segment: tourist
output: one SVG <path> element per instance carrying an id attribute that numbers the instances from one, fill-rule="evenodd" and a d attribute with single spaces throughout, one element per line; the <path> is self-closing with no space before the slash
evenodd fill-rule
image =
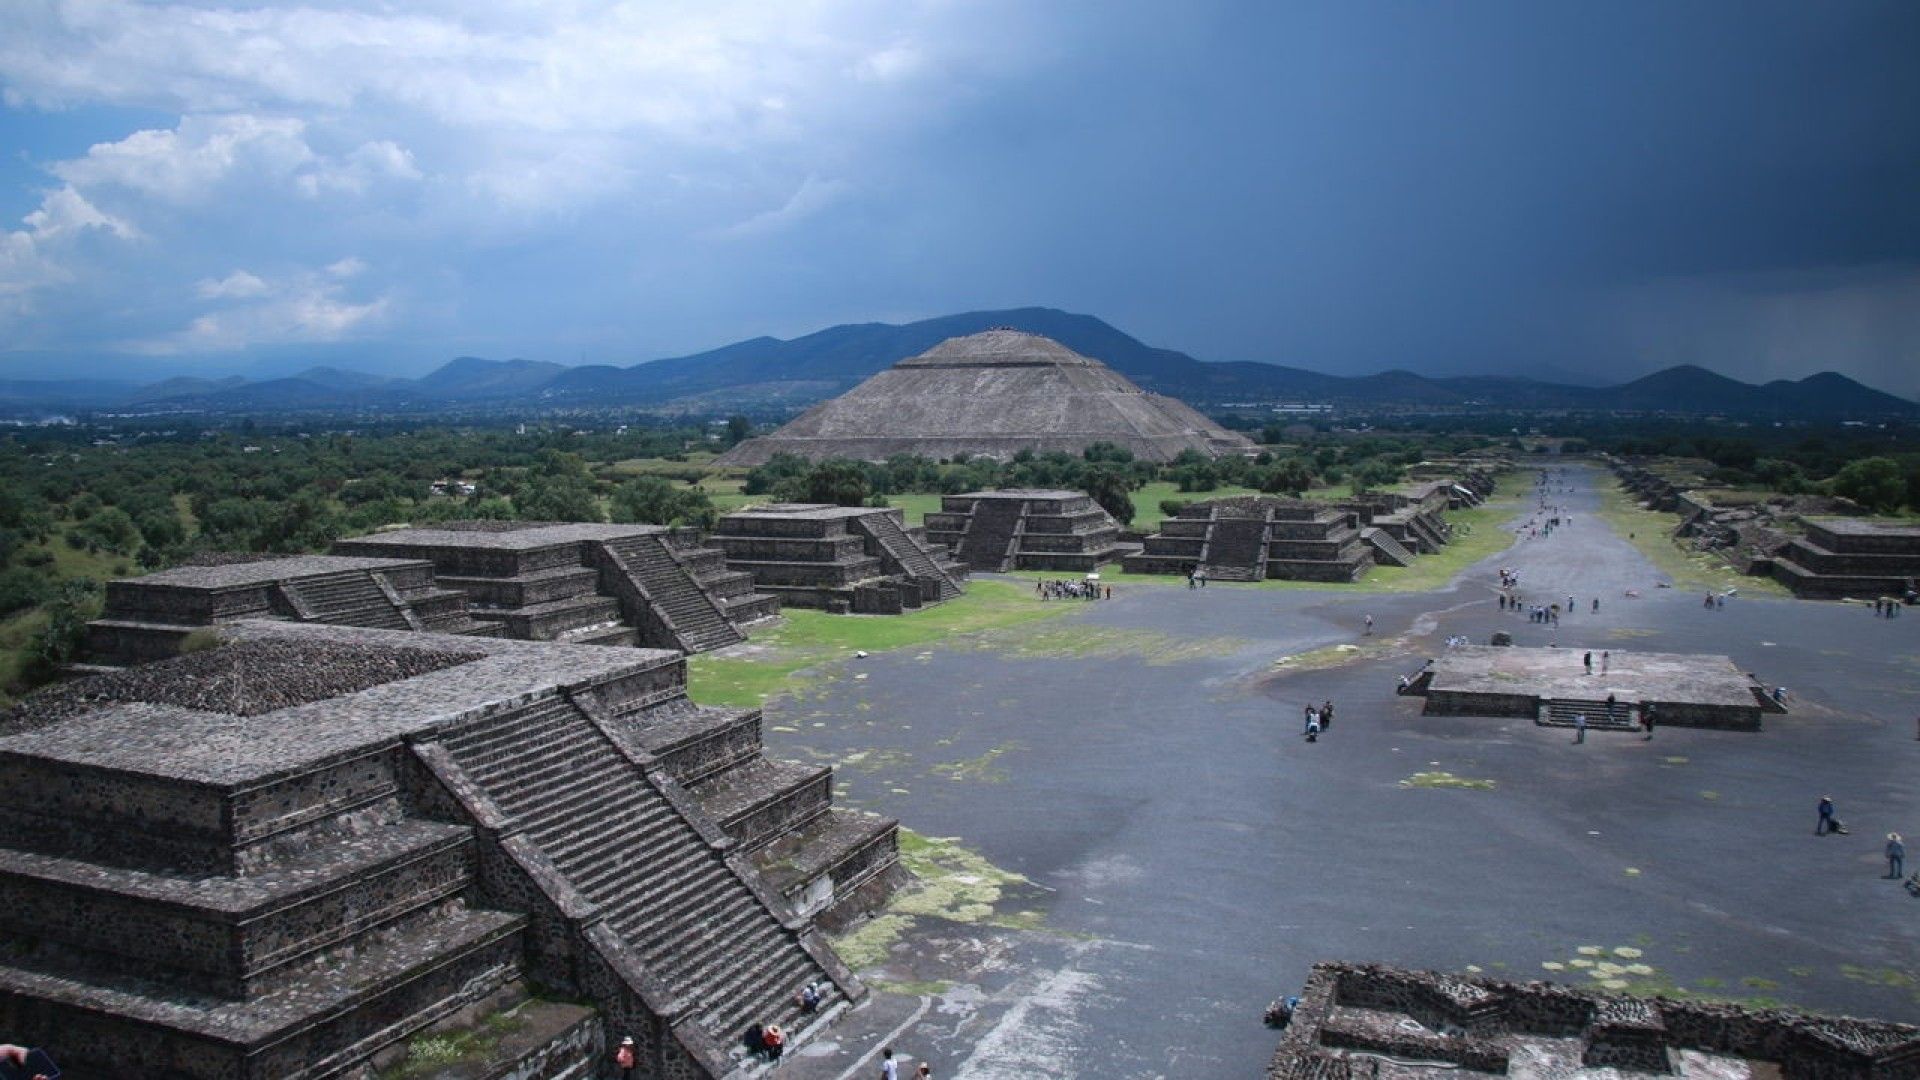
<path id="1" fill-rule="evenodd" d="M 777 1065 L 780 1060 L 784 1050 L 785 1036 L 778 1024 L 771 1024 L 766 1026 L 763 1033 L 763 1040 L 769 1060 Z"/>
<path id="2" fill-rule="evenodd" d="M 1317 714 L 1310 714 L 1311 717 L 1308 723 L 1306 735 L 1307 742 L 1317 742 L 1318 737 L 1322 729 L 1320 720 Z"/>
<path id="3" fill-rule="evenodd" d="M 1576 714 L 1575 721 L 1576 736 L 1574 740 L 1575 744 L 1583 744 L 1585 740 L 1587 728 L 1587 723 L 1585 715 L 1583 714 Z"/>
<path id="4" fill-rule="evenodd" d="M 1595 597 L 1592 601 L 1592 612 L 1597 613 L 1600 608 L 1600 601 L 1598 597 Z"/>
<path id="5" fill-rule="evenodd" d="M 810 982 L 805 985 L 796 999 L 798 1004 L 804 1013 L 811 1014 L 817 1011 L 822 999 L 817 982 Z"/>
<path id="6" fill-rule="evenodd" d="M 1317 712 L 1314 706 L 1310 703 L 1304 707 L 1304 722 L 1306 730 L 1310 732 L 1317 729 L 1319 721 Z"/>
<path id="7" fill-rule="evenodd" d="M 1903 876 L 1904 866 L 1904 845 L 1899 833 L 1889 833 L 1885 850 L 1889 868 L 1888 878 L 1897 880 Z"/>
<path id="8" fill-rule="evenodd" d="M 1652 741 L 1655 724 L 1655 706 L 1649 702 L 1645 707 L 1642 717 L 1642 724 L 1645 731 L 1645 737 L 1643 741 Z"/>
<path id="9" fill-rule="evenodd" d="M 1606 699 L 1607 719 L 1609 723 L 1613 722 L 1615 716 L 1616 706 L 1616 695 L 1610 691 Z"/>
<path id="10" fill-rule="evenodd" d="M 1587 651 L 1584 655 L 1583 662 L 1586 673 L 1591 675 L 1593 667 L 1593 659 L 1591 651 Z"/>
<path id="11" fill-rule="evenodd" d="M 930 1065 L 922 1061 L 917 1067 L 915 1074 L 916 1078 L 930 1078 L 932 1074 Z"/>
<path id="12" fill-rule="evenodd" d="M 1604 674 L 1608 672 L 1610 661 L 1610 652 L 1603 650 L 1601 657 L 1601 673 Z"/>
<path id="13" fill-rule="evenodd" d="M 1819 836 L 1836 829 L 1836 824 L 1834 818 L 1834 802 L 1830 796 L 1823 796 L 1818 805 L 1818 817 L 1816 825 L 1815 835 Z"/>
<path id="14" fill-rule="evenodd" d="M 1370 636 L 1373 632 L 1374 622 L 1374 618 L 1371 614 L 1367 614 L 1364 618 L 1364 634 Z"/>
<path id="15" fill-rule="evenodd" d="M 622 1080 L 632 1080 L 637 1066 L 635 1041 L 630 1035 L 623 1039 L 614 1056 L 615 1066 L 619 1069 Z"/>
<path id="16" fill-rule="evenodd" d="M 1323 730 L 1330 729 L 1333 710 L 1333 706 L 1330 700 L 1326 700 L 1323 704 L 1320 714 L 1322 727 Z"/>
<path id="17" fill-rule="evenodd" d="M 58 1070 L 53 1068 L 51 1061 L 43 1051 L 38 1051 L 11 1044 L 0 1044 L 0 1061 L 10 1066 L 12 1075 L 27 1076 L 25 1070 L 31 1066 L 39 1070 L 52 1070 L 52 1072 L 36 1071 L 31 1074 L 30 1080 L 48 1080 L 49 1076 L 58 1074 Z"/>
<path id="18" fill-rule="evenodd" d="M 881 1076 L 882 1080 L 897 1080 L 897 1066 L 894 1060 L 894 1053 L 891 1047 L 885 1047 L 882 1051 L 882 1059 Z"/>

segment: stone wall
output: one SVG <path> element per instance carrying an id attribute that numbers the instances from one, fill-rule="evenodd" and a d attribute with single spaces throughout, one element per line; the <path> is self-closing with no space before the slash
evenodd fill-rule
<path id="1" fill-rule="evenodd" d="M 1920 1028 L 1901 1023 L 1817 1016 L 1779 1009 L 1756 1009 L 1729 1004 L 1601 994 L 1553 983 L 1517 983 L 1371 965 L 1316 963 L 1267 1072 L 1275 1080 L 1301 1080 L 1326 1074 L 1328 1059 L 1349 1050 L 1504 1074 L 1513 1049 L 1527 1038 L 1584 1039 L 1583 1066 L 1659 1073 L 1671 1071 L 1674 1051 L 1685 1050 L 1776 1064 L 1790 1080 L 1884 1080 L 1920 1076 Z M 1394 1014 L 1417 1020 L 1424 1032 L 1387 1021 Z"/>

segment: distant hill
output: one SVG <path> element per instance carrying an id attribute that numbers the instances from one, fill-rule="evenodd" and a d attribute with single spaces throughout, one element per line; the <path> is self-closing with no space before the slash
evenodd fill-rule
<path id="1" fill-rule="evenodd" d="M 1920 406 L 1831 372 L 1756 386 L 1687 364 L 1612 387 L 1593 387 L 1516 377 L 1482 376 L 1434 378 L 1399 369 L 1361 377 L 1334 376 L 1296 367 L 1254 362 L 1205 363 L 1178 351 L 1149 346 L 1095 317 L 1044 307 L 970 312 L 903 324 L 843 324 L 790 340 L 761 336 L 696 354 L 631 365 L 568 366 L 542 361 L 459 357 L 419 379 L 395 379 L 332 367 L 313 367 L 293 377 L 269 380 L 178 378 L 143 386 L 107 381 L 0 381 L 0 405 L 13 410 L 127 407 L 236 412 L 379 408 L 429 410 L 442 406 L 598 407 L 629 406 L 670 411 L 794 410 L 837 395 L 894 363 L 952 338 L 1004 325 L 1053 338 L 1077 352 L 1102 361 L 1144 388 L 1206 407 L 1240 403 L 1313 402 L 1337 405 L 1619 411 L 1795 418 L 1920 416 Z"/>

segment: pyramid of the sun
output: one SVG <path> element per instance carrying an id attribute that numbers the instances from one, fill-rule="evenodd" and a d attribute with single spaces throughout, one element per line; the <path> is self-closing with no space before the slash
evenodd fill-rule
<path id="1" fill-rule="evenodd" d="M 1108 442 L 1130 449 L 1138 460 L 1169 461 L 1188 448 L 1212 457 L 1249 451 L 1250 441 L 1222 428 L 1179 400 L 1148 393 L 1098 361 L 1082 356 L 1051 339 L 1010 329 L 995 329 L 946 340 L 923 354 L 900 361 L 838 397 L 819 404 L 771 434 L 742 443 L 721 456 L 715 464 L 752 466 L 783 452 L 817 460 L 834 457 L 879 461 L 903 452 L 941 460 L 963 454 L 1006 459 L 1023 450 L 1079 454 L 1091 443 Z"/>

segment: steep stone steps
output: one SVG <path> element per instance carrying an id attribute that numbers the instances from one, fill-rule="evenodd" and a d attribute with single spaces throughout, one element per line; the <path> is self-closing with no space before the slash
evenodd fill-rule
<path id="1" fill-rule="evenodd" d="M 1262 519 L 1216 518 L 1211 525 L 1202 570 L 1209 579 L 1232 581 L 1257 581 L 1265 576 L 1265 557 L 1269 523 Z"/>
<path id="2" fill-rule="evenodd" d="M 1378 559 L 1385 564 L 1400 567 L 1411 566 L 1415 557 L 1392 536 L 1380 528 L 1368 526 L 1361 530 L 1361 537 L 1372 549 Z"/>
<path id="3" fill-rule="evenodd" d="M 1008 569 L 1011 559 L 1011 550 L 1025 513 L 1024 501 L 1016 499 L 977 499 L 967 523 L 967 529 L 955 555 L 972 570 L 986 572 L 1000 572 Z"/>
<path id="4" fill-rule="evenodd" d="M 678 639 L 677 647 L 687 652 L 701 652 L 737 643 L 745 639 L 717 602 L 702 588 L 697 578 L 684 567 L 657 535 L 644 534 L 602 542 L 601 546 L 615 555 L 656 607 L 667 616 Z"/>
<path id="5" fill-rule="evenodd" d="M 671 991 L 692 1002 L 708 1033 L 722 1046 L 737 1046 L 736 1018 L 790 1022 L 790 1011 L 767 1011 L 791 998 L 808 980 L 828 981 L 826 973 L 748 883 L 643 772 L 627 759 L 590 718 L 564 699 L 554 697 L 507 716 L 441 737 L 453 762 L 506 814 L 525 826 L 524 836 L 539 847 L 574 888 L 603 908 L 608 924 Z M 527 724 L 528 737 L 516 740 L 510 732 L 518 722 Z"/>
<path id="6" fill-rule="evenodd" d="M 918 580 L 932 580 L 938 591 L 935 599 L 944 601 L 960 595 L 960 586 L 934 560 L 930 554 L 908 534 L 890 513 L 863 515 L 853 520 L 854 525 L 874 540 L 899 572 Z"/>

